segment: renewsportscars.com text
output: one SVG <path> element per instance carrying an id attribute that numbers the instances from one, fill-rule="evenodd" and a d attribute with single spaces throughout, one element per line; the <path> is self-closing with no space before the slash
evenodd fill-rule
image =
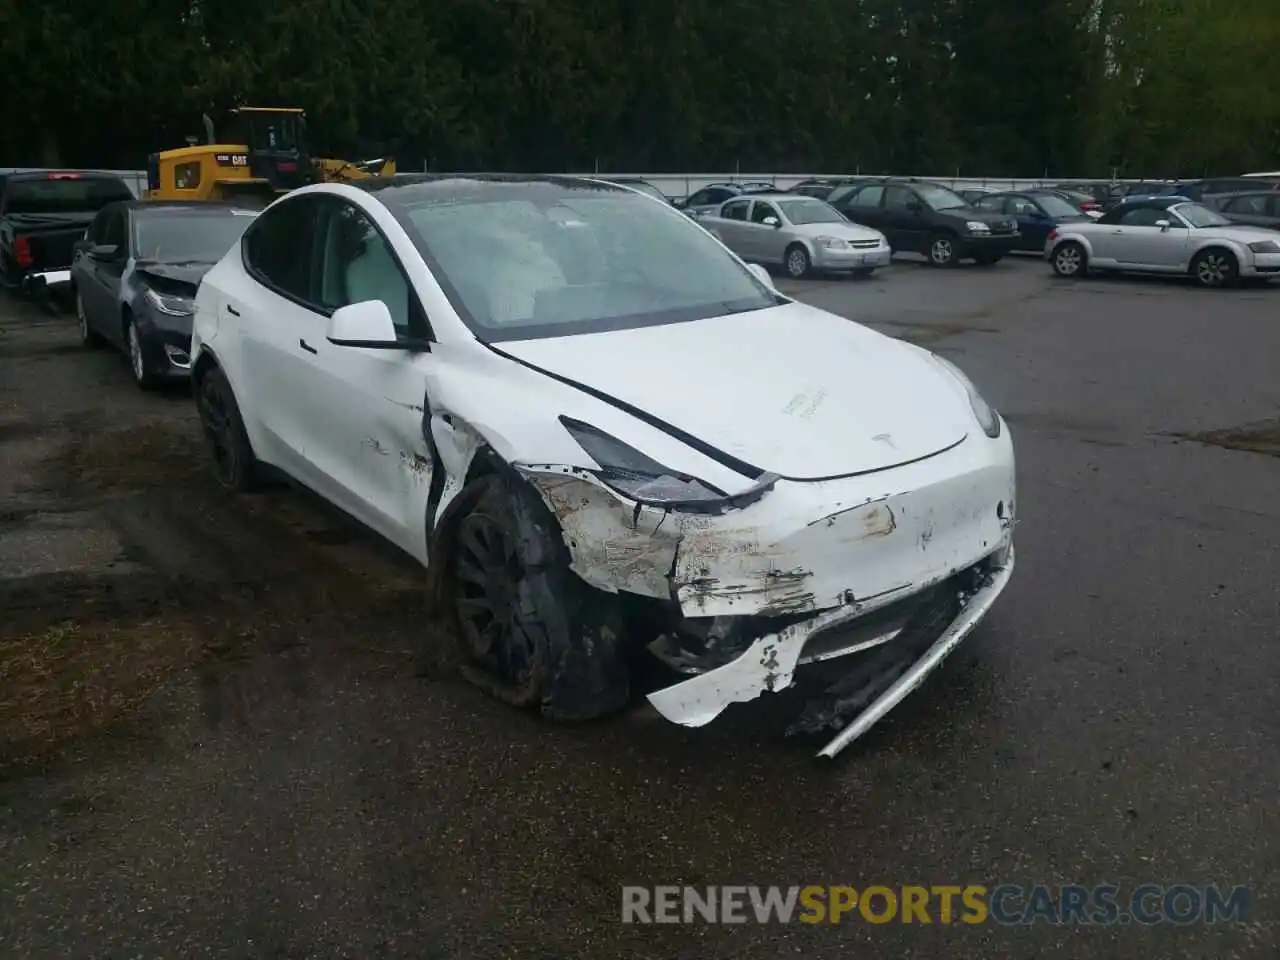
<path id="1" fill-rule="evenodd" d="M 861 888 L 843 885 L 690 887 L 686 886 L 622 887 L 622 919 L 624 923 L 780 923 L 833 924 L 847 922 L 925 924 L 970 924 L 1031 925 L 1039 922 L 1056 925 L 1169 924 L 1182 925 L 1247 921 L 1249 888 L 1180 884 L 1170 885 L 1142 884 L 1124 892 L 1118 885 L 1035 885 L 873 885 Z"/>

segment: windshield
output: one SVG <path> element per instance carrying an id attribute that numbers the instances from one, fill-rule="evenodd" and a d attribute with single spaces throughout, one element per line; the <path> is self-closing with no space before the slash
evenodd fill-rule
<path id="1" fill-rule="evenodd" d="M 770 307 L 778 302 L 776 295 L 727 252 L 715 238 L 684 215 L 617 189 L 535 182 L 508 184 L 486 182 L 474 185 L 470 196 L 434 196 L 411 185 L 404 187 L 405 200 L 384 194 L 385 201 L 413 238 L 458 313 L 482 340 L 494 341 L 577 334 L 701 319 Z"/>
<path id="2" fill-rule="evenodd" d="M 792 200 L 778 200 L 777 205 L 792 224 L 798 225 L 842 222 L 846 219 L 834 208 L 824 201 L 814 198 L 805 198 Z"/>
<path id="3" fill-rule="evenodd" d="M 235 244 L 255 216 L 251 211 L 228 211 L 224 213 L 164 214 L 156 212 L 139 214 L 135 222 L 135 239 L 138 259 L 161 261 L 172 263 L 216 263 Z"/>
<path id="4" fill-rule="evenodd" d="M 1064 199 L 1058 196 L 1049 194 L 1035 195 L 1034 199 L 1049 217 L 1069 217 L 1080 216 L 1080 210 Z"/>
<path id="5" fill-rule="evenodd" d="M 1193 227 L 1204 228 L 1231 225 L 1231 221 L 1219 214 L 1197 203 L 1183 203 L 1170 208 L 1188 221 Z"/>
<path id="6" fill-rule="evenodd" d="M 134 199 L 132 193 L 122 180 L 115 178 L 56 177 L 45 179 L 12 180 L 6 185 L 4 210 L 6 214 L 42 214 L 95 212 L 109 203 Z"/>
<path id="7" fill-rule="evenodd" d="M 915 190 L 923 200 L 927 204 L 933 209 L 938 211 L 970 206 L 968 202 L 962 197 L 950 190 L 936 185 L 920 184 L 915 186 Z"/>

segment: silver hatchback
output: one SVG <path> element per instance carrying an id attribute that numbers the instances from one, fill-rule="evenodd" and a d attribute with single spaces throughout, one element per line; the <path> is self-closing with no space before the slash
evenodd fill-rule
<path id="1" fill-rule="evenodd" d="M 751 262 L 782 266 L 792 278 L 804 277 L 814 269 L 847 271 L 864 276 L 889 263 L 891 252 L 885 236 L 878 231 L 852 222 L 832 206 L 819 199 L 789 193 L 774 193 L 735 198 L 725 202 L 712 214 L 703 216 L 699 222 L 742 259 Z"/>

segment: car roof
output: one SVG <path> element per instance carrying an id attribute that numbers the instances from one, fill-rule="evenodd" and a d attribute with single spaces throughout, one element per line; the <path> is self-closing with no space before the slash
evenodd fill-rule
<path id="1" fill-rule="evenodd" d="M 788 200 L 813 200 L 818 198 L 809 197 L 796 194 L 792 192 L 779 190 L 774 190 L 765 191 L 750 191 L 749 195 L 751 199 L 763 199 L 767 200 L 771 199 Z M 732 199 L 745 199 L 746 195 L 744 196 Z M 727 203 L 733 201 L 724 201 Z"/>
<path id="2" fill-rule="evenodd" d="M 406 173 L 355 180 L 345 184 L 371 193 L 410 189 L 415 195 L 442 199 L 461 198 L 474 195 L 477 190 L 498 190 L 504 187 L 538 187 L 555 186 L 566 188 L 624 189 L 606 179 L 581 176 L 541 174 L 481 173 L 460 175 L 455 173 Z"/>

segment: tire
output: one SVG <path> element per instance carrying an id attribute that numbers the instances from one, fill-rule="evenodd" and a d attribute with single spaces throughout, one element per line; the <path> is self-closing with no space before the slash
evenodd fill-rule
<path id="1" fill-rule="evenodd" d="M 202 429 L 213 460 L 215 477 L 222 487 L 238 492 L 248 492 L 258 487 L 260 470 L 243 425 L 242 418 L 231 387 L 222 370 L 215 366 L 201 377 L 196 386 L 196 401 Z"/>
<path id="2" fill-rule="evenodd" d="M 104 342 L 102 336 L 89 328 L 81 293 L 76 289 L 75 294 L 75 310 L 81 344 L 87 348 L 99 348 Z"/>
<path id="3" fill-rule="evenodd" d="M 1070 279 L 1084 277 L 1088 271 L 1087 254 L 1082 245 L 1075 241 L 1067 241 L 1054 248 L 1051 259 L 1052 268 L 1057 276 Z"/>
<path id="4" fill-rule="evenodd" d="M 145 348 L 134 321 L 131 317 L 127 317 L 125 321 L 124 338 L 131 371 L 136 385 L 143 391 L 151 391 L 157 384 L 154 375 L 147 369 Z"/>
<path id="5" fill-rule="evenodd" d="M 784 259 L 784 264 L 787 275 L 793 279 L 800 279 L 808 276 L 811 271 L 811 260 L 806 249 L 801 244 L 794 244 L 785 250 Z"/>
<path id="6" fill-rule="evenodd" d="M 548 718 L 566 721 L 594 719 L 621 710 L 630 699 L 629 671 L 623 651 L 624 627 L 619 604 L 589 587 L 569 568 L 570 556 L 555 518 L 537 494 L 521 477 L 495 472 L 472 481 L 459 495 L 459 508 L 443 553 L 441 605 L 451 624 L 465 678 L 513 707 L 537 708 Z"/>
<path id="7" fill-rule="evenodd" d="M 1208 248 L 1197 254 L 1190 265 L 1190 274 L 1201 287 L 1217 288 L 1233 286 L 1239 281 L 1239 267 L 1238 260 L 1232 252 L 1224 248 Z"/>
<path id="8" fill-rule="evenodd" d="M 953 267 L 957 265 L 960 259 L 956 237 L 950 234 L 941 233 L 933 235 L 930 239 L 927 255 L 931 265 L 938 267 Z"/>

